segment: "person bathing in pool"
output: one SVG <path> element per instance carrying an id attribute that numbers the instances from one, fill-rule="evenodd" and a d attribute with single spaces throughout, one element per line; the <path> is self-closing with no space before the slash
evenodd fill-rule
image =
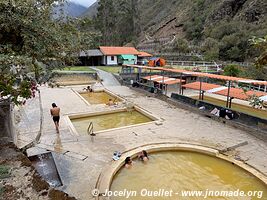
<path id="1" fill-rule="evenodd" d="M 124 167 L 125 165 L 125 168 L 129 169 L 133 166 L 133 162 L 131 158 L 130 157 L 126 157 Z"/>
<path id="2" fill-rule="evenodd" d="M 148 162 L 149 159 L 148 156 L 147 152 L 144 150 L 140 152 L 138 156 L 139 159 L 144 162 Z"/>
<path id="3" fill-rule="evenodd" d="M 105 105 L 111 106 L 115 105 L 116 107 L 117 104 L 114 99 L 112 102 L 112 99 L 109 99 L 108 103 Z"/>

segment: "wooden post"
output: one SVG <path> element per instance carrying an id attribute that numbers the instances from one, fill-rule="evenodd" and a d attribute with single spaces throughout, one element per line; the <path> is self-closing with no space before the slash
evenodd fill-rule
<path id="1" fill-rule="evenodd" d="M 201 100 L 201 95 L 202 97 L 201 93 L 202 95 L 202 79 L 203 78 L 199 77 L 200 79 L 200 83 L 199 96 L 199 100 Z"/>
<path id="2" fill-rule="evenodd" d="M 165 94 L 167 96 L 168 85 L 166 83 L 165 85 L 165 89 L 166 87 Z"/>
<path id="3" fill-rule="evenodd" d="M 233 97 L 230 97 L 229 107 L 230 109 L 232 105 L 232 101 Z"/>
<path id="4" fill-rule="evenodd" d="M 166 88 L 164 86 L 165 72 L 163 70 L 162 73 L 163 71 L 162 76 L 163 76 L 162 81 L 162 89 L 166 90 Z M 164 91 L 161 93 L 164 94 Z"/>
<path id="5" fill-rule="evenodd" d="M 140 68 L 138 68 L 137 81 L 140 82 L 141 73 L 142 69 Z"/>
<path id="6" fill-rule="evenodd" d="M 229 79 L 228 86 L 227 99 L 226 105 L 227 109 L 229 107 L 230 99 L 230 92 L 231 86 L 231 82 Z"/>
<path id="7" fill-rule="evenodd" d="M 180 75 L 180 83 L 179 94 L 181 94 L 182 90 L 182 72 Z"/>

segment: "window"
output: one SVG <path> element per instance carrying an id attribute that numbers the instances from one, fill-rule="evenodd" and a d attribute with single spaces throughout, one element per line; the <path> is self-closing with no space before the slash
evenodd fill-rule
<path id="1" fill-rule="evenodd" d="M 115 60 L 114 56 L 111 56 L 111 61 L 114 61 Z"/>

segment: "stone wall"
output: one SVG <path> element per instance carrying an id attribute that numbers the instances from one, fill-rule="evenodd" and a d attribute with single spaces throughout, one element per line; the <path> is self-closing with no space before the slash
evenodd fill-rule
<path id="1" fill-rule="evenodd" d="M 8 101 L 3 101 L 1 102 L 0 103 L 0 138 L 6 137 L 10 139 L 14 142 L 15 142 L 16 138 L 14 134 L 13 128 L 14 130 L 13 123 L 13 115 L 12 108 L 13 108 L 12 104 Z"/>

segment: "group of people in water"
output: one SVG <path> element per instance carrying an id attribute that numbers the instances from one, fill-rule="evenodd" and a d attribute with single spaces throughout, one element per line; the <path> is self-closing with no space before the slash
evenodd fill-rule
<path id="1" fill-rule="evenodd" d="M 147 152 L 145 150 L 141 151 L 138 155 L 138 159 L 143 162 L 146 163 L 150 160 L 149 159 Z M 131 158 L 132 157 L 126 157 L 124 167 L 125 165 L 125 168 L 129 169 L 133 166 L 133 162 Z"/>
<path id="2" fill-rule="evenodd" d="M 107 103 L 105 104 L 109 106 L 114 106 L 115 105 L 116 107 L 117 103 L 116 101 L 115 103 L 116 98 L 115 100 L 109 99 Z M 93 92 L 92 86 L 88 85 L 90 86 L 87 86 L 87 87 L 82 90 L 85 90 L 87 92 Z"/>

